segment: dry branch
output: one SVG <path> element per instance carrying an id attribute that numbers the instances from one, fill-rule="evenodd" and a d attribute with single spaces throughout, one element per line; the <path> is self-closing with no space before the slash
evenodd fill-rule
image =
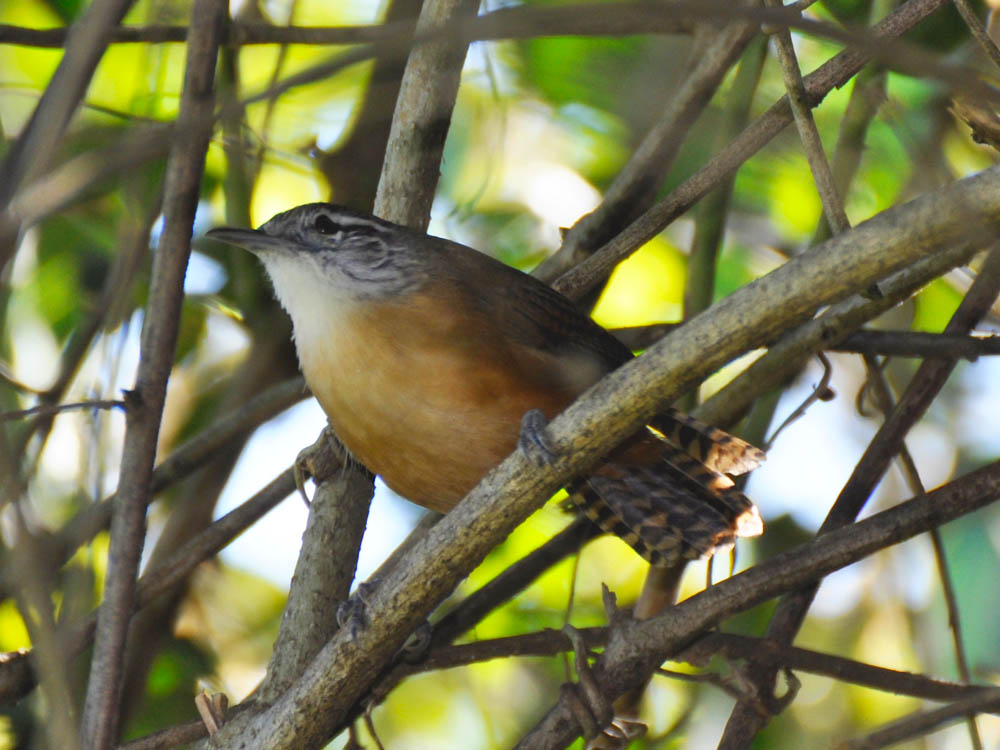
<path id="1" fill-rule="evenodd" d="M 685 648 L 702 632 L 725 618 L 787 591 L 793 590 L 873 553 L 985 506 L 1000 497 L 1000 462 L 995 462 L 930 493 L 913 499 L 862 521 L 818 537 L 813 541 L 777 556 L 706 590 L 651 620 L 639 621 L 622 618 L 613 629 L 606 650 L 594 665 L 593 674 L 605 696 L 615 697 L 642 683 L 643 677 L 680 649 Z M 564 747 L 580 734 L 580 728 L 567 701 L 563 698 L 517 747 L 554 749 Z"/>
<path id="2" fill-rule="evenodd" d="M 164 205 L 165 226 L 159 252 L 155 256 L 149 295 L 149 313 L 144 319 L 139 366 L 126 414 L 126 434 L 116 510 L 113 515 L 105 598 L 98 624 L 81 731 L 82 743 L 93 750 L 107 750 L 117 741 L 121 684 L 126 635 L 135 604 L 136 575 L 145 533 L 145 511 L 150 490 L 156 448 L 167 382 L 173 363 L 191 234 L 205 156 L 212 130 L 214 73 L 225 6 L 217 0 L 197 0 L 193 8 L 184 90 L 165 182 Z"/>

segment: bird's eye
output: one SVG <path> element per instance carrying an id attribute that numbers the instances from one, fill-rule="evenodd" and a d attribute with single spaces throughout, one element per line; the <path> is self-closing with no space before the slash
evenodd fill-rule
<path id="1" fill-rule="evenodd" d="M 314 221 L 314 227 L 317 232 L 324 235 L 333 235 L 339 231 L 339 227 L 330 217 L 325 214 L 318 214 Z"/>

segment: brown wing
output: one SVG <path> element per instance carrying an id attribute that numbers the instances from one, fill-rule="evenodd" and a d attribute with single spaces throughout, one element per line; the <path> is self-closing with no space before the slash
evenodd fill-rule
<path id="1" fill-rule="evenodd" d="M 619 462 L 613 459 L 605 463 L 590 476 L 574 481 L 569 488 L 571 503 L 604 530 L 621 538 L 654 566 L 671 566 L 681 560 L 708 557 L 732 545 L 736 537 L 757 536 L 763 529 L 757 508 L 727 477 L 712 471 L 684 452 L 666 443 L 660 445 L 661 459 L 646 465 Z"/>
<path id="2" fill-rule="evenodd" d="M 574 363 L 581 358 L 588 358 L 605 373 L 634 357 L 628 348 L 576 307 L 572 301 L 531 276 L 467 247 L 449 242 L 446 248 L 441 248 L 450 255 L 448 266 L 453 269 L 456 284 L 465 287 L 469 294 L 472 307 L 498 325 L 507 339 L 504 343 L 523 347 L 559 357 L 565 356 Z"/>
<path id="3" fill-rule="evenodd" d="M 704 557 L 732 543 L 736 537 L 760 534 L 762 527 L 757 510 L 722 472 L 743 473 L 763 460 L 763 453 L 747 443 L 674 410 L 667 410 L 652 422 L 662 441 L 647 432 L 638 433 L 611 454 L 608 460 L 591 475 L 570 483 L 571 502 L 604 530 L 619 536 L 654 565 L 672 565 L 682 558 Z M 449 245 L 450 266 L 467 293 L 470 313 L 490 320 L 489 331 L 501 331 L 504 340 L 489 343 L 509 350 L 525 380 L 530 380 L 548 395 L 560 390 L 563 401 L 555 398 L 550 405 L 561 408 L 603 375 L 633 358 L 630 350 L 576 308 L 570 300 L 535 279 L 463 246 Z"/>
<path id="4" fill-rule="evenodd" d="M 475 292 L 480 309 L 492 316 L 500 316 L 510 341 L 539 354 L 552 355 L 565 366 L 579 373 L 588 368 L 594 371 L 579 379 L 579 386 L 573 390 L 575 396 L 604 375 L 632 358 L 632 352 L 617 339 L 583 313 L 567 298 L 532 277 L 467 248 L 459 246 L 464 252 L 457 261 L 482 267 L 482 274 L 465 274 L 477 278 L 489 278 L 489 283 L 477 285 Z M 651 420 L 650 425 L 670 443 L 706 465 L 712 471 L 734 475 L 743 474 L 755 468 L 766 458 L 764 452 L 743 440 L 669 407 Z"/>

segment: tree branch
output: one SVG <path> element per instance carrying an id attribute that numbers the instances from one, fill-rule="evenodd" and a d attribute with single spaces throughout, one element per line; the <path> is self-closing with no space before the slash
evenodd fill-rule
<path id="1" fill-rule="evenodd" d="M 126 433 L 116 511 L 113 516 L 105 599 L 99 619 L 81 730 L 82 743 L 94 750 L 108 750 L 117 738 L 120 694 L 125 642 L 134 605 L 137 570 L 145 531 L 145 515 L 166 388 L 173 360 L 191 233 L 205 156 L 213 125 L 213 81 L 220 33 L 226 8 L 219 0 L 197 0 L 193 7 L 185 81 L 173 146 L 167 169 L 164 204 L 165 225 L 159 251 L 155 255 L 150 287 L 148 313 L 144 320 L 137 377 L 126 414 Z"/>
<path id="2" fill-rule="evenodd" d="M 215 522 L 141 577 L 136 584 L 135 613 L 164 594 L 173 590 L 187 579 L 200 564 L 214 556 L 247 528 L 257 521 L 296 489 L 292 470 L 288 469 L 246 501 Z M 35 687 L 36 679 L 32 666 L 33 655 L 31 650 L 23 650 L 0 655 L 0 703 L 16 701 L 26 695 Z M 92 613 L 64 638 L 63 658 L 72 658 L 84 651 L 91 644 L 100 612 Z"/>
<path id="3" fill-rule="evenodd" d="M 355 574 L 358 556 L 374 488 L 372 475 L 349 456 L 330 431 L 325 430 L 319 440 L 304 452 L 309 456 L 309 471 L 317 486 L 310 505 L 309 517 L 278 634 L 264 681 L 253 693 L 264 705 L 273 702 L 298 676 L 337 629 L 337 606 L 347 599 Z"/>
<path id="4" fill-rule="evenodd" d="M 375 200 L 375 213 L 385 219 L 424 231 L 430 222 L 430 211 L 439 177 L 442 157 L 469 41 L 441 34 L 441 29 L 448 29 L 456 19 L 475 14 L 480 0 L 425 0 L 417 24 L 417 38 L 435 35 L 435 39 L 414 46 L 409 56 L 400 87 Z"/>
<path id="5" fill-rule="evenodd" d="M 593 667 L 593 676 L 604 696 L 616 697 L 639 684 L 663 661 L 692 642 L 701 632 L 733 614 L 747 609 L 785 592 L 794 590 L 869 555 L 994 502 L 1000 494 L 1000 462 L 995 462 L 925 495 L 913 499 L 854 524 L 826 534 L 804 545 L 788 551 L 703 591 L 650 620 L 639 621 L 623 618 L 613 626 L 607 647 Z M 581 731 L 567 699 L 562 698 L 516 747 L 553 749 L 567 746 Z"/>
<path id="6" fill-rule="evenodd" d="M 901 449 L 905 435 L 923 414 L 955 366 L 956 359 L 934 359 L 923 362 L 895 408 L 872 439 L 817 533 L 823 535 L 849 524 L 855 519 L 891 462 Z M 988 256 L 973 285 L 945 329 L 946 333 L 965 333 L 984 315 L 1000 292 L 1000 249 L 994 249 Z M 818 587 L 816 583 L 784 598 L 778 607 L 768 627 L 768 637 L 789 644 L 802 623 Z M 741 701 L 733 710 L 720 747 L 743 748 L 767 720 L 752 706 Z M 765 669 L 753 676 L 763 694 L 770 694 L 775 677 L 774 671 Z"/>
<path id="7" fill-rule="evenodd" d="M 981 356 L 994 356 L 1000 354 L 1000 336 L 992 335 L 983 337 L 979 336 L 915 331 L 890 331 L 864 330 L 857 331 L 829 349 L 833 351 L 853 352 L 872 355 L 925 358 L 942 357 L 974 361 Z"/>
<path id="8" fill-rule="evenodd" d="M 977 713 L 1000 713 L 1000 689 L 993 689 L 961 699 L 950 705 L 930 711 L 917 712 L 889 724 L 865 737 L 841 744 L 842 750 L 874 750 L 915 738 L 921 737 L 943 726 Z"/>
<path id="9" fill-rule="evenodd" d="M 559 250 L 541 263 L 534 271 L 534 275 L 549 283 L 609 240 L 651 203 L 658 187 L 672 166 L 689 131 L 720 85 L 724 76 L 759 30 L 759 26 L 751 23 L 735 23 L 721 28 L 704 26 L 697 32 L 682 82 L 668 99 L 658 120 L 645 136 L 627 163 L 608 187 L 599 206 L 592 212 L 582 217 L 566 234 Z"/>
<path id="10" fill-rule="evenodd" d="M 552 286 L 573 299 L 579 299 L 609 275 L 611 269 L 652 238 L 689 209 L 708 192 L 724 182 L 748 159 L 763 147 L 793 120 L 788 98 L 783 97 L 710 161 L 589 258 L 561 276 Z M 864 52 L 852 48 L 840 53 L 804 79 L 806 92 L 813 104 L 817 103 L 834 88 L 843 85 L 874 57 L 875 50 L 867 47 Z M 886 42 L 903 34 L 945 4 L 946 0 L 910 0 L 871 29 L 871 35 Z"/>

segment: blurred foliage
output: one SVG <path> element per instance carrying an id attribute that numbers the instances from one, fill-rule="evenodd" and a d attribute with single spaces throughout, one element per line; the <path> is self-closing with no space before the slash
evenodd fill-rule
<path id="1" fill-rule="evenodd" d="M 692 42 L 686 37 L 548 38 L 472 45 L 448 140 L 431 228 L 527 270 L 560 244 L 560 231 L 591 210 L 662 110 L 685 69 Z M 155 215 L 164 153 L 92 183 L 27 233 L 0 299 L 0 363 L 22 390 L 0 379 L 0 405 L 24 409 L 57 380 L 62 352 L 101 305 L 107 279 L 125 251 L 129 227 Z M 203 683 L 241 700 L 264 674 L 300 534 L 280 526 L 289 568 L 275 574 L 250 556 L 204 565 L 165 619 L 162 639 L 149 646 L 147 668 L 126 732 L 134 737 L 193 717 L 192 696 Z M 323 199 L 331 190 L 316 165 L 319 154 L 335 152 L 356 130 L 386 125 L 356 121 L 373 66 L 366 62 L 247 108 L 245 129 L 216 136 L 209 153 L 196 232 L 223 221 L 227 209 L 250 216 L 255 225 L 293 205 Z M 184 305 L 174 378 L 161 443 L 161 456 L 212 422 L 229 404 L 249 352 L 267 351 L 276 377 L 295 368 L 284 328 L 259 268 L 238 253 L 199 241 L 188 285 L 199 290 Z M 951 679 L 956 675 L 946 616 L 927 541 L 919 538 L 828 578 L 798 645 Z M 503 659 L 408 679 L 372 715 L 386 747 L 505 748 L 547 709 L 567 675 L 564 659 Z M 777 442 L 749 489 L 769 525 L 764 539 L 740 545 L 737 570 L 809 539 L 875 426 L 852 408 L 862 375 L 846 358 L 837 360 L 837 400 L 817 406 Z M 868 129 L 859 170 L 844 200 L 853 224 L 938 184 L 989 166 L 996 158 L 947 113 L 948 94 L 936 83 L 890 73 L 887 100 Z M 716 278 L 717 299 L 758 277 L 807 244 L 821 218 L 820 204 L 798 138 L 790 127 L 738 171 Z M 123 44 L 110 46 L 54 164 L 116 147 L 127 133 L 175 117 L 183 78 L 184 45 Z M 551 570 L 464 636 L 472 640 L 561 627 L 566 618 L 579 627 L 603 624 L 602 583 L 628 605 L 639 592 L 645 566 L 623 543 L 601 538 Z M 121 414 L 85 410 L 59 415 L 44 445 L 29 441 L 23 458 L 37 457 L 25 504 L 32 526 L 47 533 L 114 488 L 123 427 Z M 757 750 L 825 746 L 916 709 L 916 701 L 805 675 L 798 699 L 756 739 Z M 932 436 L 911 446 L 920 466 L 946 458 L 938 480 L 1000 454 L 998 374 L 985 362 L 963 369 L 927 418 Z M 595 317 L 608 327 L 679 320 L 692 222 L 684 217 L 618 268 L 595 308 Z M 980 680 L 995 680 L 999 669 L 995 627 L 1000 603 L 995 595 L 1000 519 L 989 509 L 944 529 L 973 671 Z M 98 327 L 62 401 L 118 397 L 131 383 L 156 227 L 117 291 L 114 313 Z M 714 687 L 659 677 L 644 704 L 651 734 L 634 748 L 713 747 L 733 701 Z M 61 51 L 0 44 L 0 130 L 5 151 L 23 127 L 60 58 Z M 248 96 L 330 57 L 329 47 L 248 46 L 238 52 L 233 97 Z M 106 566 L 107 537 L 100 535 L 55 575 L 53 606 L 82 615 L 98 600 Z M 559 531 L 567 518 L 550 503 L 494 551 L 445 606 L 450 607 Z M 303 25 L 366 24 L 385 11 L 377 3 L 247 3 L 240 12 Z M 714 155 L 733 76 L 729 76 L 686 140 L 660 191 L 676 186 Z M 962 287 L 952 278 L 933 282 L 904 308 L 913 330 L 940 331 L 961 299 Z M 0 23 L 45 29 L 73 21 L 84 5 L 76 0 L 10 0 L 0 4 Z M 930 52 L 974 60 L 978 52 L 950 7 L 909 37 Z M 0 747 L 32 747 L 45 723 L 45 707 L 38 695 L 0 710 Z M 196 505 L 206 517 L 219 491 L 195 497 L 188 484 L 170 494 L 169 510 L 151 513 L 149 548 L 157 546 L 171 514 Z M 12 591 L 0 603 L 0 649 L 11 650 L 28 645 L 30 634 Z M 129 24 L 186 23 L 188 3 L 140 0 L 125 19 Z M 821 136 L 831 155 L 851 90 L 832 92 L 815 113 Z M 844 0 L 813 6 L 819 17 L 856 26 L 868 24 L 871 3 Z M 253 184 L 249 204 L 238 205 L 225 180 L 236 138 Z M 784 90 L 777 64 L 768 59 L 750 114 L 760 115 Z M 726 621 L 725 630 L 760 636 L 774 607 L 771 602 Z M 827 41 L 796 37 L 803 70 L 810 71 L 840 49 Z M 791 411 L 817 379 L 811 370 L 789 387 L 779 412 Z M 902 747 L 963 747 L 963 730 L 956 728 Z M 266 469 L 243 464 L 230 481 L 242 489 L 271 479 Z M 878 492 L 883 507 L 910 494 L 891 476 Z M 706 564 L 695 564 L 684 579 L 686 596 L 705 585 Z M 312 438 L 292 424 L 274 441 L 302 447 Z M 979 726 L 992 747 L 1000 741 L 1000 721 L 984 718 Z M 796 444 L 810 446 L 814 463 L 799 465 L 788 458 Z M 372 516 L 367 543 L 378 547 L 385 517 Z M 976 422 L 977 440 L 963 438 L 961 424 Z M 24 427 L 10 427 L 7 443 L 17 445 Z M 734 667 L 719 660 L 707 668 L 725 675 Z M 728 574 L 727 560 L 713 565 L 715 580 Z M 891 373 L 912 374 L 909 361 Z"/>

